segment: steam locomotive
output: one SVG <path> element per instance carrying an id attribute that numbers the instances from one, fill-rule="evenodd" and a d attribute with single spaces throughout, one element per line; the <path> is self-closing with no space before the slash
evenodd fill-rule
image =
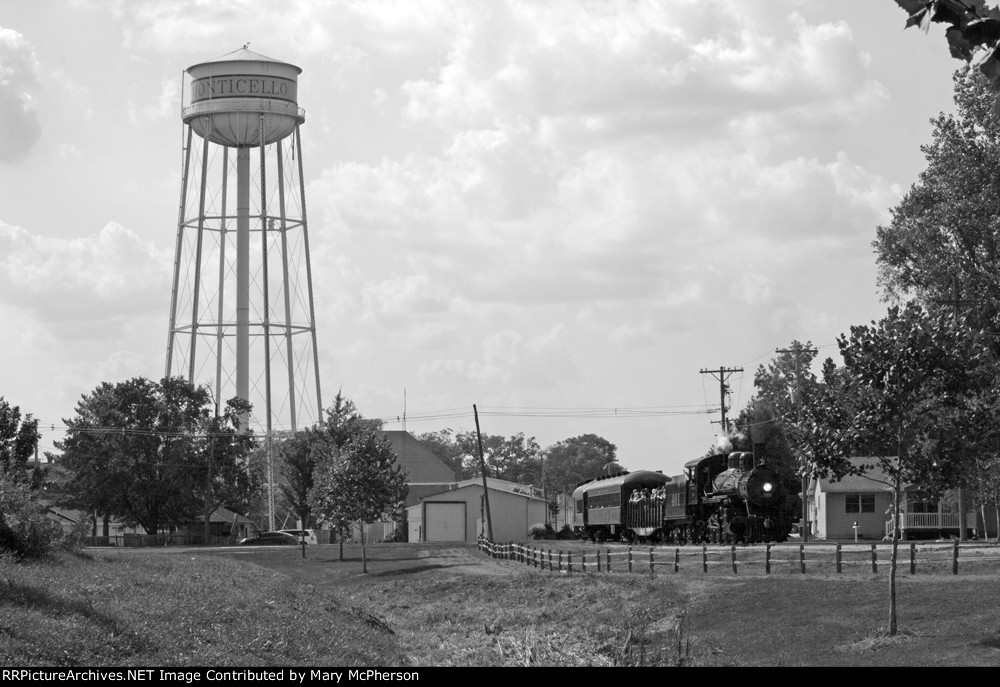
<path id="1" fill-rule="evenodd" d="M 620 472 L 582 482 L 573 492 L 574 509 L 573 526 L 578 535 L 601 541 L 612 539 L 662 541 L 681 543 L 724 542 L 747 543 L 785 540 L 791 528 L 792 512 L 777 473 L 762 463 L 754 466 L 753 454 L 745 452 L 711 455 L 687 462 L 683 474 L 671 477 L 652 471 Z"/>

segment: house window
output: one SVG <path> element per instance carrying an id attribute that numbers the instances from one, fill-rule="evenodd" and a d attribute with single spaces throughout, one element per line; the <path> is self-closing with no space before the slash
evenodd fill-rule
<path id="1" fill-rule="evenodd" d="M 875 513 L 875 494 L 848 494 L 845 498 L 845 513 Z"/>

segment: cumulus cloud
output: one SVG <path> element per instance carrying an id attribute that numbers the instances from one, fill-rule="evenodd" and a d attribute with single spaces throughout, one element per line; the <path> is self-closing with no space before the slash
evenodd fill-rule
<path id="1" fill-rule="evenodd" d="M 159 95 L 155 100 L 141 106 L 130 100 L 127 111 L 129 120 L 132 124 L 140 123 L 145 124 L 152 121 L 168 119 L 176 117 L 179 110 L 180 98 L 180 80 L 175 78 L 161 80 Z"/>
<path id="2" fill-rule="evenodd" d="M 0 27 L 0 161 L 10 163 L 21 161 L 40 138 L 41 128 L 35 106 L 36 93 L 39 87 L 39 64 L 32 46 L 20 33 L 12 29 Z"/>
<path id="3" fill-rule="evenodd" d="M 115 223 L 109 223 L 96 235 L 72 240 L 35 235 L 22 228 L 0 223 L 0 289 L 7 304 L 31 311 L 38 320 L 63 333 L 71 332 L 84 337 L 107 336 L 123 326 L 128 317 L 161 311 L 164 301 L 163 295 L 169 288 L 170 257 L 150 243 L 143 242 L 131 231 Z"/>
<path id="4" fill-rule="evenodd" d="M 708 278 L 724 236 L 730 253 L 782 259 L 789 238 L 818 241 L 856 235 L 876 217 L 896 190 L 843 155 L 831 160 L 785 155 L 767 142 L 801 139 L 853 119 L 885 99 L 846 23 L 811 25 L 793 11 L 768 10 L 757 3 L 505 3 L 463 4 L 460 21 L 440 21 L 448 49 L 432 74 L 404 80 L 399 87 L 406 99 L 401 112 L 416 132 L 441 131 L 443 144 L 429 154 L 400 156 L 373 164 L 350 162 L 327 169 L 311 191 L 350 249 L 362 250 L 367 237 L 393 241 L 415 273 L 428 274 L 438 287 L 463 290 L 472 300 L 532 304 L 577 300 L 653 298 L 683 289 L 693 280 Z M 367 21 L 391 33 L 394 23 L 376 8 L 366 14 Z"/>

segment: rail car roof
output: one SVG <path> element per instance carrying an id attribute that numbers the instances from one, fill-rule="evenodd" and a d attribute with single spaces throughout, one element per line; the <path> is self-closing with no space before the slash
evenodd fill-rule
<path id="1" fill-rule="evenodd" d="M 672 478 L 659 472 L 640 470 L 642 471 L 616 473 L 609 476 L 595 478 L 579 484 L 574 491 L 574 495 L 594 489 L 612 486 L 617 486 L 653 482 L 664 484 L 670 482 Z"/>
<path id="2" fill-rule="evenodd" d="M 711 459 L 720 459 L 724 461 L 727 460 L 727 455 L 723 454 L 713 454 L 715 455 L 704 456 L 688 461 L 684 466 L 686 470 L 695 468 L 701 463 L 706 460 Z"/>

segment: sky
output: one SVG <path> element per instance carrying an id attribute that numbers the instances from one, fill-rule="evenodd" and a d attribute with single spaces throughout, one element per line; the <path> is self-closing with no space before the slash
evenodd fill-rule
<path id="1" fill-rule="evenodd" d="M 892 0 L 527 0 L 317 0 L 292 3 L 254 0 L 3 0 L 0 17 L 0 396 L 41 420 L 41 451 L 51 451 L 79 398 L 103 382 L 163 376 L 181 176 L 183 70 L 242 47 L 301 67 L 302 145 L 324 406 L 341 390 L 364 414 L 413 433 L 474 430 L 474 403 L 483 433 L 534 437 L 541 447 L 592 432 L 615 444 L 624 467 L 679 473 L 684 463 L 703 454 L 720 432 L 718 369 L 728 368 L 730 418 L 753 397 L 753 373 L 796 339 L 838 362 L 836 336 L 884 315 L 871 241 L 926 164 L 919 148 L 931 139 L 930 118 L 952 110 L 952 60 L 941 27 L 904 30 L 906 15 Z"/>

